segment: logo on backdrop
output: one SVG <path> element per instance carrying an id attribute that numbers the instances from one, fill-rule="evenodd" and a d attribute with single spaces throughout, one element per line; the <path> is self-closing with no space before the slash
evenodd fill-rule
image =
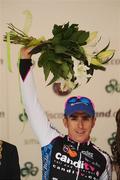
<path id="1" fill-rule="evenodd" d="M 28 117 L 26 111 L 25 113 L 25 108 L 22 113 L 19 114 L 19 119 L 21 122 L 25 122 L 28 121 Z"/>
<path id="2" fill-rule="evenodd" d="M 110 60 L 107 64 L 108 65 L 120 65 L 120 59 L 114 59 L 114 58 Z"/>
<path id="3" fill-rule="evenodd" d="M 108 85 L 106 85 L 105 89 L 107 93 L 112 93 L 117 92 L 115 93 L 120 93 L 120 81 L 119 83 L 116 79 L 112 79 L 110 80 Z"/>
<path id="4" fill-rule="evenodd" d="M 114 157 L 112 157 L 116 154 L 115 151 L 116 151 L 115 147 L 116 137 L 116 132 L 113 132 L 111 135 L 110 139 L 109 137 L 107 141 L 109 146 L 110 146 L 111 152 L 112 153 L 111 158 L 113 162 Z M 114 154 L 114 153 L 115 153 L 115 154 Z"/>
<path id="5" fill-rule="evenodd" d="M 0 111 L 0 118 L 4 118 L 5 116 L 5 112 L 4 111 Z"/>
<path id="6" fill-rule="evenodd" d="M 31 139 L 24 139 L 24 145 L 34 145 L 32 144 L 36 145 L 40 143 L 39 142 L 38 140 L 34 138 L 29 138 Z"/>
<path id="7" fill-rule="evenodd" d="M 99 118 L 104 117 L 108 118 L 111 117 L 115 117 L 116 115 L 116 111 L 114 111 L 111 109 L 106 109 L 108 110 L 100 111 L 96 111 L 96 117 Z M 64 116 L 64 114 L 59 112 L 54 113 L 47 111 L 48 120 L 49 119 L 58 120 L 62 120 Z"/>
<path id="8" fill-rule="evenodd" d="M 110 135 L 112 136 L 108 139 L 108 144 L 111 146 L 115 140 L 116 136 L 116 132 L 114 132 Z"/>
<path id="9" fill-rule="evenodd" d="M 97 118 L 106 117 L 106 118 L 113 117 L 115 118 L 116 114 L 116 111 L 111 110 L 113 109 L 109 109 L 105 111 L 96 111 L 96 116 Z M 57 113 L 47 111 L 46 112 L 48 119 L 53 120 L 51 119 L 56 120 L 62 120 L 64 116 L 64 114 L 60 112 L 55 112 Z M 19 120 L 22 122 L 27 122 L 28 121 L 28 117 L 25 111 L 25 109 L 23 112 L 19 114 Z M 5 113 L 4 112 L 0 112 L 0 117 L 4 117 L 5 115 Z"/>
<path id="10" fill-rule="evenodd" d="M 24 166 L 25 167 L 21 168 L 21 176 L 24 177 L 36 176 L 39 170 L 39 168 L 35 166 L 34 166 L 32 162 L 26 162 L 25 164 L 24 162 Z"/>
<path id="11" fill-rule="evenodd" d="M 3 65 L 3 61 L 4 62 L 2 58 L 0 58 L 0 65 Z"/>

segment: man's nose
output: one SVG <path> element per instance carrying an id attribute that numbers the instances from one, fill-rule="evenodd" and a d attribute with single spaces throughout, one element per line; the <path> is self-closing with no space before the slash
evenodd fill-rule
<path id="1" fill-rule="evenodd" d="M 83 127 L 83 120 L 82 119 L 78 119 L 78 127 L 81 128 Z"/>

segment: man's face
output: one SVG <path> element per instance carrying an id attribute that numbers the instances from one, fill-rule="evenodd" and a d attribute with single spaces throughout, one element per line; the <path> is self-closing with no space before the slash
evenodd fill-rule
<path id="1" fill-rule="evenodd" d="M 63 121 L 65 126 L 68 130 L 68 134 L 71 139 L 77 142 L 82 143 L 86 141 L 90 138 L 90 135 L 91 131 L 95 124 L 96 119 L 89 116 L 86 113 L 82 112 L 77 112 L 75 113 L 69 117 L 65 118 L 64 119 Z"/>

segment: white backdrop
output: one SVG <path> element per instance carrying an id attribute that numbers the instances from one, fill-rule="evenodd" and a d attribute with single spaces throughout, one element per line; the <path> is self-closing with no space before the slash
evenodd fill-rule
<path id="1" fill-rule="evenodd" d="M 29 34 L 30 35 L 37 37 L 44 35 L 46 39 L 52 36 L 51 32 L 54 24 L 62 24 L 67 22 L 79 24 L 80 29 L 91 31 L 98 31 L 104 40 L 103 45 L 110 40 L 110 48 L 115 49 L 116 53 L 112 61 L 106 66 L 107 70 L 105 72 L 97 71 L 89 83 L 75 90 L 67 96 L 57 96 L 53 91 L 52 86 L 47 87 L 44 80 L 43 71 L 36 66 L 34 70 L 39 97 L 42 104 L 50 119 L 58 129 L 64 133 L 66 131 L 63 126 L 61 117 L 64 109 L 64 104 L 65 100 L 68 96 L 79 95 L 88 96 L 94 100 L 97 114 L 97 122 L 92 134 L 92 138 L 95 143 L 111 155 L 110 147 L 107 141 L 115 130 L 116 132 L 115 113 L 120 107 L 120 40 L 119 36 L 120 28 L 120 1 L 114 0 L 62 0 L 40 1 L 42 0 L 23 0 L 19 1 L 15 0 L 0 0 L 0 73 L 0 134 L 1 138 L 14 144 L 18 147 L 21 169 L 24 167 L 26 162 L 31 162 L 32 165 L 39 168 L 39 172 L 36 171 L 36 176 L 31 175 L 32 167 L 30 171 L 26 173 L 22 179 L 36 180 L 41 179 L 41 159 L 40 146 L 28 122 L 22 122 L 22 118 L 19 118 L 22 112 L 22 107 L 20 99 L 19 82 L 17 66 L 18 53 L 20 46 L 11 45 L 12 74 L 7 70 L 7 57 L 6 44 L 2 42 L 3 36 L 7 30 L 7 23 L 12 23 L 16 26 L 22 29 L 24 24 L 25 18 L 23 12 L 27 10 L 31 11 L 33 17 L 32 24 Z M 106 86 L 110 84 L 110 79 L 115 79 L 117 83 L 112 92 L 106 91 Z M 37 60 L 36 55 L 33 59 Z M 119 90 L 116 90 L 116 85 Z M 114 176 L 113 180 L 117 179 Z"/>

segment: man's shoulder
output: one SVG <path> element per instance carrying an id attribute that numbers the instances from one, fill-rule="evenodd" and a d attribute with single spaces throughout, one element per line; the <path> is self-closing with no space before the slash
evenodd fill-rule
<path id="1" fill-rule="evenodd" d="M 111 159 L 110 155 L 107 153 L 108 152 L 104 150 L 98 146 L 92 143 L 93 148 L 100 154 L 106 158 L 107 159 Z"/>

